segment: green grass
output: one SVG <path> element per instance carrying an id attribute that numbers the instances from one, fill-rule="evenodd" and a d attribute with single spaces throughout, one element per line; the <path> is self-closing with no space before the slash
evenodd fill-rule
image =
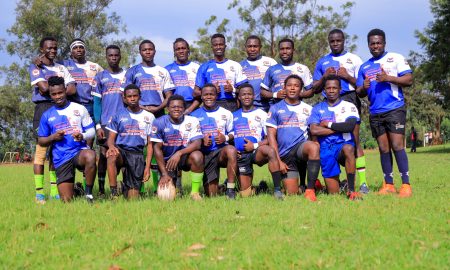
<path id="1" fill-rule="evenodd" d="M 414 196 L 408 199 L 401 199 L 394 196 L 380 197 L 372 192 L 361 202 L 351 202 L 342 196 L 318 195 L 318 203 L 309 203 L 301 196 L 289 197 L 282 203 L 267 195 L 233 201 L 228 201 L 223 197 L 194 202 L 187 198 L 170 202 L 162 202 L 152 197 L 136 202 L 119 201 L 115 203 L 108 201 L 99 201 L 93 206 L 89 206 L 82 199 L 69 204 L 63 204 L 57 201 L 49 201 L 43 206 L 33 203 L 34 189 L 31 165 L 0 165 L 0 267 L 4 269 L 106 269 L 112 265 L 127 269 L 381 269 L 449 269 L 449 191 L 450 145 L 443 147 L 419 148 L 417 153 L 409 154 L 411 178 Z M 367 171 L 369 184 L 372 191 L 380 185 L 382 177 L 378 153 L 372 151 L 367 153 Z M 255 179 L 270 178 L 265 168 L 258 169 Z M 203 244 L 203 248 L 189 251 L 189 247 L 197 243 Z M 400 183 L 396 170 L 395 178 L 398 187 Z M 46 189 L 48 193 L 48 176 Z"/>

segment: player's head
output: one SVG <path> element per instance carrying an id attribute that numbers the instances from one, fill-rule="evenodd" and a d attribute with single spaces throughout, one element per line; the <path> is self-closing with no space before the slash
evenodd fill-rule
<path id="1" fill-rule="evenodd" d="M 139 102 L 141 94 L 140 89 L 137 85 L 133 84 L 130 84 L 126 86 L 123 93 L 123 100 L 126 105 L 131 108 L 138 108 L 139 106 Z"/>
<path id="2" fill-rule="evenodd" d="M 342 30 L 338 29 L 334 29 L 330 31 L 328 35 L 328 42 L 331 50 L 333 54 L 340 54 L 344 51 L 345 39 L 345 35 Z"/>
<path id="3" fill-rule="evenodd" d="M 118 68 L 120 64 L 121 58 L 121 51 L 119 46 L 115 45 L 108 45 L 106 48 L 106 57 L 108 65 L 112 68 Z"/>
<path id="4" fill-rule="evenodd" d="M 283 63 L 291 62 L 292 61 L 294 52 L 295 51 L 294 42 L 292 39 L 287 38 L 283 38 L 278 42 L 279 56 Z"/>
<path id="5" fill-rule="evenodd" d="M 251 60 L 255 60 L 259 57 L 262 45 L 261 40 L 258 36 L 254 35 L 249 35 L 246 40 L 245 47 L 248 59 Z"/>
<path id="6" fill-rule="evenodd" d="M 41 39 L 40 43 L 40 47 L 39 49 L 41 54 L 42 54 L 47 58 L 50 60 L 54 60 L 55 59 L 57 55 L 57 51 L 58 47 L 57 46 L 57 42 L 56 38 L 49 36 Z"/>
<path id="7" fill-rule="evenodd" d="M 183 96 L 175 94 L 169 97 L 167 105 L 167 109 L 171 118 L 175 120 L 182 118 L 186 107 L 186 103 L 183 97 Z"/>
<path id="8" fill-rule="evenodd" d="M 299 96 L 302 89 L 304 85 L 304 83 L 301 77 L 295 74 L 291 74 L 285 79 L 284 84 L 284 90 L 285 88 L 287 98 L 291 100 L 295 100 L 299 99 Z"/>
<path id="9" fill-rule="evenodd" d="M 189 44 L 185 39 L 181 38 L 177 38 L 174 42 L 173 45 L 174 55 L 178 63 L 186 63 L 188 60 L 190 52 L 190 49 Z"/>
<path id="10" fill-rule="evenodd" d="M 373 29 L 371 30 L 370 30 L 367 36 L 368 45 L 370 52 L 374 58 L 379 57 L 384 54 L 385 50 L 386 40 L 384 31 L 380 29 Z"/>
<path id="11" fill-rule="evenodd" d="M 50 96 L 56 106 L 61 107 L 65 105 L 67 101 L 66 94 L 66 89 L 65 85 L 64 78 L 56 76 L 53 76 L 48 79 L 49 93 Z"/>
<path id="12" fill-rule="evenodd" d="M 76 38 L 77 39 L 73 39 L 70 43 L 70 50 L 71 56 L 73 59 L 80 60 L 84 60 L 86 55 L 86 45 L 84 41 L 82 39 Z"/>
<path id="13" fill-rule="evenodd" d="M 252 107 L 254 99 L 254 90 L 252 85 L 248 83 L 243 83 L 245 84 L 240 85 L 238 89 L 238 98 L 241 104 L 244 108 L 245 109 L 249 109 L 247 108 Z"/>
<path id="14" fill-rule="evenodd" d="M 144 40 L 140 43 L 139 47 L 139 51 L 143 61 L 146 62 L 152 62 L 154 58 L 156 51 L 156 50 L 155 46 L 153 42 L 149 40 Z"/>
<path id="15" fill-rule="evenodd" d="M 335 101 L 340 97 L 341 86 L 341 82 L 340 77 L 334 74 L 331 74 L 324 78 L 324 82 L 323 83 L 326 96 L 328 101 L 333 103 Z"/>
<path id="16" fill-rule="evenodd" d="M 215 57 L 224 57 L 225 53 L 226 45 L 226 40 L 224 35 L 220 33 L 217 33 L 211 36 L 211 46 L 213 53 Z"/>
<path id="17" fill-rule="evenodd" d="M 208 83 L 204 85 L 201 90 L 201 98 L 205 108 L 210 109 L 214 108 L 216 107 L 217 93 L 218 90 L 215 85 L 211 83 Z"/>

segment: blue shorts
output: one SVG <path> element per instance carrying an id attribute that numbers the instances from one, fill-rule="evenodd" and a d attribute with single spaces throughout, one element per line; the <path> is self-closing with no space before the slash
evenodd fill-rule
<path id="1" fill-rule="evenodd" d="M 354 142 L 343 142 L 345 143 L 329 145 L 328 147 L 320 147 L 320 158 L 322 173 L 323 178 L 329 178 L 339 176 L 341 172 L 340 168 L 340 164 L 344 157 L 341 153 L 342 148 L 345 144 L 349 144 L 355 147 Z"/>

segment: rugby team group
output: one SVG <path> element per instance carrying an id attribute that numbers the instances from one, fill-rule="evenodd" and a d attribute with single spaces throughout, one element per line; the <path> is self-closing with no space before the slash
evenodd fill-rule
<path id="1" fill-rule="evenodd" d="M 261 185 L 257 189 L 252 185 L 254 164 L 261 166 L 267 164 L 273 183 L 273 196 L 282 201 L 285 195 L 303 194 L 308 201 L 317 201 L 316 194 L 320 188 L 330 195 L 344 191 L 349 200 L 361 200 L 369 191 L 365 173 L 365 157 L 359 139 L 361 105 L 360 98 L 369 97 L 369 120 L 372 134 L 378 143 L 383 177 L 382 186 L 377 192 L 381 195 L 396 194 L 401 197 L 408 197 L 412 195 L 408 171 L 408 161 L 404 144 L 406 112 L 402 88 L 413 84 L 412 70 L 403 55 L 385 51 L 386 37 L 383 30 L 373 29 L 367 33 L 368 48 L 373 57 L 364 62 L 356 55 L 345 50 L 345 35 L 339 28 L 329 32 L 328 41 L 331 52 L 318 60 L 313 73 L 304 65 L 293 61 L 295 50 L 293 39 L 285 38 L 278 41 L 279 63 L 272 58 L 261 55 L 261 39 L 256 35 L 247 36 L 245 44 L 247 58 L 239 63 L 226 58 L 226 38 L 221 34 L 212 35 L 210 41 L 214 58 L 202 64 L 191 61 L 189 43 L 181 37 L 173 42 L 174 62 L 164 67 L 154 64 L 156 48 L 152 41 L 144 40 L 138 45 L 142 62 L 127 69 L 121 67 L 121 49 L 115 45 L 108 45 L 105 50 L 108 67 L 104 68 L 86 59 L 87 45 L 82 39 L 75 39 L 70 44 L 70 59 L 57 63 L 58 42 L 54 37 L 44 37 L 40 43 L 40 54 L 32 62 L 29 69 L 35 107 L 33 126 L 37 140 L 34 162 L 34 175 L 37 203 L 45 203 L 44 182 L 44 162 L 49 154 L 50 198 L 68 202 L 78 193 L 84 194 L 88 202 L 93 202 L 93 182 L 98 179 L 99 196 L 105 196 L 105 179 L 107 174 L 112 200 L 122 195 L 129 199 L 139 197 L 144 190 L 142 184 L 152 178 L 154 190 L 171 187 L 182 197 L 182 171 L 190 174 L 191 186 L 190 198 L 202 201 L 203 193 L 209 197 L 223 194 L 231 199 L 251 196 L 265 188 Z M 397 163 L 402 183 L 401 187 L 397 192 L 393 180 L 393 154 Z M 316 94 L 321 96 L 322 101 L 312 106 L 306 102 Z M 75 169 L 83 171 L 83 184 L 75 182 Z M 345 186 L 340 180 L 340 165 L 345 167 L 346 177 Z M 226 168 L 226 181 L 220 185 L 220 168 Z M 317 178 L 321 169 L 325 189 Z M 123 181 L 118 185 L 117 175 L 122 171 Z M 99 144 L 99 155 L 93 149 L 94 143 Z M 356 172 L 360 181 L 356 186 Z"/>

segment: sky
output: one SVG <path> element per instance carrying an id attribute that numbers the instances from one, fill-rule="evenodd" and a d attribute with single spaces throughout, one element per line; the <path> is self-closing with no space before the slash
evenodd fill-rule
<path id="1" fill-rule="evenodd" d="M 110 5 L 109 12 L 116 12 L 127 26 L 128 33 L 119 37 L 125 37 L 142 36 L 151 40 L 155 43 L 157 52 L 155 59 L 156 64 L 164 66 L 173 61 L 172 42 L 178 37 L 183 37 L 190 42 L 196 40 L 198 28 L 204 26 L 204 22 L 213 14 L 217 16 L 220 22 L 223 18 L 230 19 L 230 29 L 237 29 L 243 26 L 238 17 L 236 10 L 226 10 L 230 0 L 189 0 L 144 1 L 134 0 L 116 0 Z M 415 30 L 422 31 L 433 19 L 429 6 L 428 0 L 355 0 L 349 24 L 345 32 L 358 35 L 356 52 L 364 61 L 371 57 L 367 47 L 366 36 L 368 31 L 373 28 L 383 29 L 386 33 L 386 50 L 399 53 L 406 57 L 411 50 L 422 51 L 414 35 Z M 2 13 L 0 20 L 0 39 L 13 40 L 14 38 L 5 31 L 12 26 L 15 20 L 15 1 L 1 1 L 0 6 Z M 10 56 L 5 51 L 0 51 L 0 65 L 8 65 L 19 58 Z M 337 9 L 346 0 L 317 0 L 322 4 L 330 5 Z M 242 59 L 233 59 L 239 61 Z"/>

